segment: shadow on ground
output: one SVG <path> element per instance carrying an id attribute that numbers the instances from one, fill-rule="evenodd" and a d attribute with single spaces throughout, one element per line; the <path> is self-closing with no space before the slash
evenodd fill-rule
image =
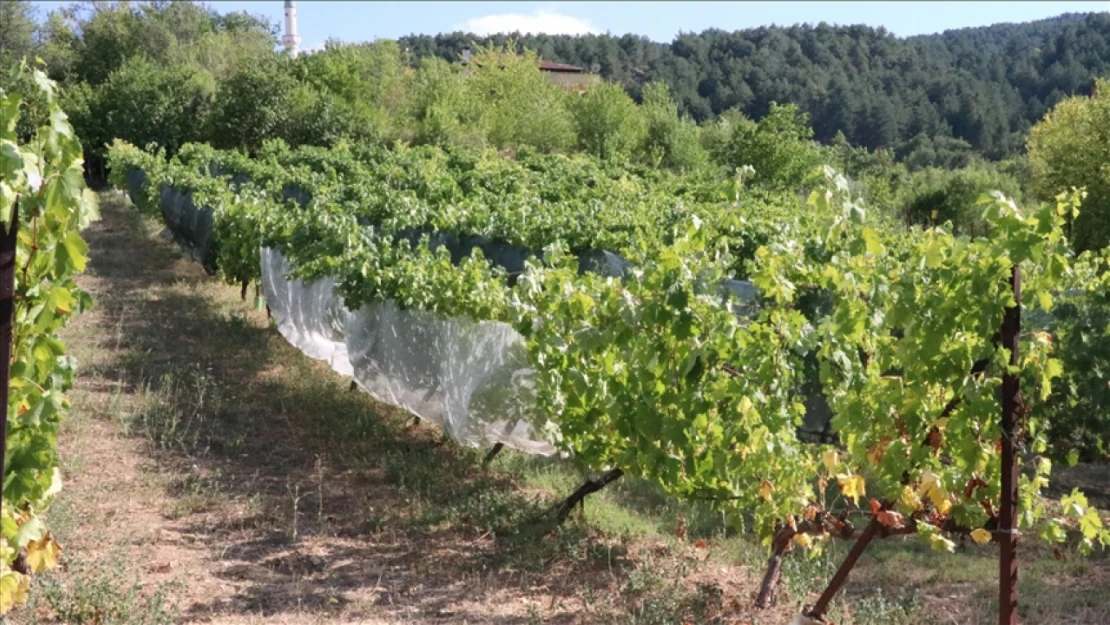
<path id="1" fill-rule="evenodd" d="M 348 382 L 295 350 L 231 287 L 221 286 L 167 241 L 151 237 L 146 223 L 121 200 L 104 202 L 103 220 L 88 231 L 93 296 L 102 313 L 96 348 L 111 354 L 87 372 L 136 397 L 137 408 L 121 418 L 127 428 L 145 441 L 152 463 L 169 476 L 173 508 L 167 512 L 181 532 L 195 537 L 216 553 L 213 574 L 236 588 L 231 597 L 196 598 L 188 613 L 195 618 L 238 612 L 247 615 L 305 612 L 361 617 L 386 614 L 402 619 L 511 623 L 529 622 L 519 605 L 538 586 L 555 605 L 570 601 L 588 585 L 608 586 L 625 563 L 621 546 L 602 545 L 573 524 L 544 538 L 525 522 L 542 509 L 539 502 L 520 493 L 508 476 L 481 468 L 482 452 L 441 441 L 438 428 L 412 425 L 408 416 L 347 388 Z M 492 599 L 505 604 L 504 616 L 474 611 Z M 546 622 L 578 622 L 573 611 L 565 610 Z"/>

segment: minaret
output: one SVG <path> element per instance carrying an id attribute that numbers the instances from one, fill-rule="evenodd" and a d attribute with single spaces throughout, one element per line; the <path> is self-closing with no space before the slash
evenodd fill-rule
<path id="1" fill-rule="evenodd" d="M 295 58 L 298 55 L 301 38 L 297 33 L 296 16 L 296 8 L 293 0 L 285 0 L 284 4 L 285 24 L 285 33 L 282 38 L 282 42 L 290 56 Z"/>

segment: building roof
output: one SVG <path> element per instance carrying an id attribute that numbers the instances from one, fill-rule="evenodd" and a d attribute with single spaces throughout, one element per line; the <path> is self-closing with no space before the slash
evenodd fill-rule
<path id="1" fill-rule="evenodd" d="M 568 64 L 554 62 L 541 59 L 539 65 L 541 71 L 557 73 L 587 73 L 584 68 Z M 481 65 L 482 63 L 475 61 L 471 61 L 465 50 L 463 63 L 468 65 L 473 62 L 476 65 Z M 500 58 L 500 54 L 497 56 Z"/>
<path id="2" fill-rule="evenodd" d="M 580 67 L 572 65 L 541 60 L 539 69 L 542 71 L 557 72 L 580 73 L 585 73 L 584 69 Z"/>

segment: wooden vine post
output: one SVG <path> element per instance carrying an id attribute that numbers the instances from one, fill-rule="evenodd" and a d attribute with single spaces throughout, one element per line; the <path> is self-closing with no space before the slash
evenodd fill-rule
<path id="1" fill-rule="evenodd" d="M 871 520 L 860 537 L 856 541 L 848 555 L 838 569 L 822 594 L 807 615 L 816 618 L 823 618 L 835 596 L 846 582 L 851 571 L 869 544 L 883 528 L 877 517 Z"/>
<path id="2" fill-rule="evenodd" d="M 12 351 L 14 308 L 14 295 L 18 225 L 19 203 L 17 199 L 13 208 L 10 227 L 6 229 L 0 228 L 0 467 L 5 467 L 6 455 L 7 411 L 9 400 L 9 382 Z M 0 477 L 0 500 L 2 500 L 2 488 L 5 475 Z"/>
<path id="3" fill-rule="evenodd" d="M 1021 416 L 1022 406 L 1019 374 L 1011 372 L 1019 363 L 1020 310 L 1021 304 L 1021 267 L 1016 265 L 1012 268 L 1011 281 L 1015 305 L 1006 309 L 1002 327 L 1002 345 L 1011 352 L 1009 363 L 1012 369 L 1004 374 L 1002 382 L 1001 458 L 1002 462 L 1001 489 L 1001 508 L 996 536 L 1000 545 L 999 625 L 1017 625 L 1017 541 L 1016 518 L 1018 471 L 1015 454 L 1015 430 Z"/>

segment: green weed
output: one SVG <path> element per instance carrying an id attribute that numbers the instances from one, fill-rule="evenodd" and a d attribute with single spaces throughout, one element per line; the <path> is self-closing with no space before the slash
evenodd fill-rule
<path id="1" fill-rule="evenodd" d="M 17 618 L 27 618 L 26 625 L 35 625 L 39 623 L 58 622 L 75 625 L 172 625 L 177 619 L 177 607 L 173 600 L 174 588 L 169 585 L 161 585 L 149 590 L 143 588 L 138 579 L 129 576 L 122 565 L 111 566 L 90 564 L 79 558 L 69 560 L 64 581 L 57 574 L 48 574 L 37 579 L 28 606 L 18 612 Z"/>

